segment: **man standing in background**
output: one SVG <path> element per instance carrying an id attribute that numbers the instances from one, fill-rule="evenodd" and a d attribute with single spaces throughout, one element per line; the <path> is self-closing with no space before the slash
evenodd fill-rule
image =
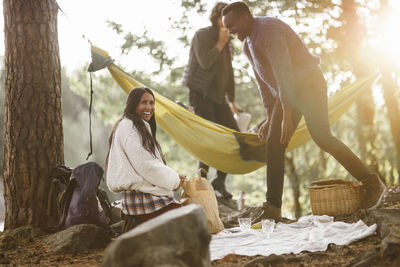
<path id="1" fill-rule="evenodd" d="M 183 82 L 189 89 L 189 101 L 196 114 L 206 119 L 230 128 L 239 131 L 237 124 L 232 114 L 241 111 L 234 101 L 235 95 L 235 89 L 232 62 L 233 48 L 230 42 L 229 33 L 222 23 L 222 10 L 227 4 L 218 1 L 213 8 L 210 16 L 211 26 L 204 28 L 198 30 L 193 37 L 190 50 L 189 61 L 184 71 Z M 220 193 L 225 198 L 229 199 L 233 196 L 226 190 L 225 181 L 227 174 L 221 171 L 217 170 L 217 176 L 212 182 L 213 188 Z M 199 168 L 202 168 L 208 172 L 209 166 L 199 161 Z M 201 175 L 206 177 L 206 174 Z"/>

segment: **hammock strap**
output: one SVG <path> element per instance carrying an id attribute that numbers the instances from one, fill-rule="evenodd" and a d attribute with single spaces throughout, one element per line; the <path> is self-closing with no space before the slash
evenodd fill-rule
<path id="1" fill-rule="evenodd" d="M 90 96 L 89 113 L 89 127 L 90 145 L 90 151 L 86 158 L 87 161 L 91 155 L 93 151 L 92 146 L 92 128 L 91 115 L 92 109 L 93 95 L 94 91 L 93 90 L 92 77 L 91 72 L 89 72 L 90 78 Z"/>

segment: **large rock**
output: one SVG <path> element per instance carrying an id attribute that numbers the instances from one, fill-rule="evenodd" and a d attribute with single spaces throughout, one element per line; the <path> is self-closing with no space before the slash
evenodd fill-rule
<path id="1" fill-rule="evenodd" d="M 400 210 L 396 209 L 383 209 L 381 210 L 377 210 L 371 211 L 368 217 L 368 224 L 376 223 L 378 227 L 377 234 L 383 239 L 381 244 L 380 255 L 384 257 L 390 257 L 398 255 L 400 252 Z"/>
<path id="2" fill-rule="evenodd" d="M 396 186 L 394 186 L 388 189 L 388 190 L 384 197 L 380 206 L 380 208 L 383 208 L 397 206 L 399 203 L 400 205 L 400 185 Z"/>
<path id="3" fill-rule="evenodd" d="M 211 237 L 208 231 L 206 216 L 200 205 L 189 205 L 181 208 L 172 210 L 147 222 L 120 236 L 112 243 L 108 246 L 104 254 L 103 266 L 137 266 L 144 267 L 161 266 L 165 267 L 172 266 L 176 267 L 197 266 L 195 267 L 211 266 L 209 250 L 209 244 Z"/>
<path id="4" fill-rule="evenodd" d="M 400 228 L 397 228 L 398 232 L 397 233 L 393 233 L 389 235 L 382 240 L 380 253 L 382 257 L 386 258 L 387 257 L 392 257 L 399 256 L 400 254 Z"/>
<path id="5" fill-rule="evenodd" d="M 89 224 L 82 224 L 80 225 L 76 225 L 45 238 L 44 242 L 48 244 L 54 252 L 59 253 L 69 253 L 82 252 L 87 251 L 91 249 L 96 249 L 105 248 L 110 241 L 110 234 L 103 228 L 95 225 Z"/>
<path id="6" fill-rule="evenodd" d="M 361 253 L 350 262 L 347 266 L 348 267 L 365 267 L 374 266 L 377 261 L 379 261 L 379 256 L 378 252 L 374 249 L 370 249 L 372 250 L 365 251 Z"/>
<path id="7" fill-rule="evenodd" d="M 375 223 L 376 223 L 378 228 L 377 231 L 378 234 L 382 239 L 388 236 L 388 235 L 395 234 L 400 232 L 400 210 L 396 209 L 383 209 L 379 210 L 375 210 L 370 212 L 368 217 L 367 222 L 369 225 Z"/>

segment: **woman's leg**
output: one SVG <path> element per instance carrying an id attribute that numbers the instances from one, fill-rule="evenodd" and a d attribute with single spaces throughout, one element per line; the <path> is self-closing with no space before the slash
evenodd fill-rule
<path id="1" fill-rule="evenodd" d="M 123 234 L 124 233 L 147 221 L 160 215 L 170 210 L 182 207 L 182 205 L 178 203 L 172 203 L 152 213 L 139 215 L 126 215 L 122 213 L 121 216 L 123 221 L 124 221 L 122 229 Z"/>
<path id="2" fill-rule="evenodd" d="M 131 215 L 127 215 L 121 212 L 121 217 L 123 221 L 122 228 L 122 233 L 128 232 L 129 231 L 145 221 L 144 219 L 136 218 L 136 216 Z"/>

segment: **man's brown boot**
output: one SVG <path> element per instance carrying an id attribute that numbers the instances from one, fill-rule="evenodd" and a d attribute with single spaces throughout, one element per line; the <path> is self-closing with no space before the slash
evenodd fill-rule
<path id="1" fill-rule="evenodd" d="M 218 179 L 218 177 L 211 182 L 211 183 L 213 187 L 214 191 L 218 191 L 222 196 L 223 198 L 228 200 L 231 199 L 232 199 L 232 194 L 227 191 L 226 188 L 225 183 L 225 179 Z"/>
<path id="2" fill-rule="evenodd" d="M 278 222 L 282 220 L 281 213 L 281 208 L 279 208 L 275 206 L 268 202 L 264 202 L 263 205 L 263 210 L 261 214 L 255 219 L 252 222 L 252 224 L 259 223 L 257 222 L 261 222 L 262 219 L 272 219 Z"/>
<path id="3" fill-rule="evenodd" d="M 362 181 L 362 182 L 364 186 L 364 194 L 361 203 L 361 208 L 363 209 L 367 209 L 369 210 L 374 209 L 380 205 L 381 201 L 387 190 L 386 186 L 384 184 L 377 174 L 374 174 L 368 178 Z"/>

